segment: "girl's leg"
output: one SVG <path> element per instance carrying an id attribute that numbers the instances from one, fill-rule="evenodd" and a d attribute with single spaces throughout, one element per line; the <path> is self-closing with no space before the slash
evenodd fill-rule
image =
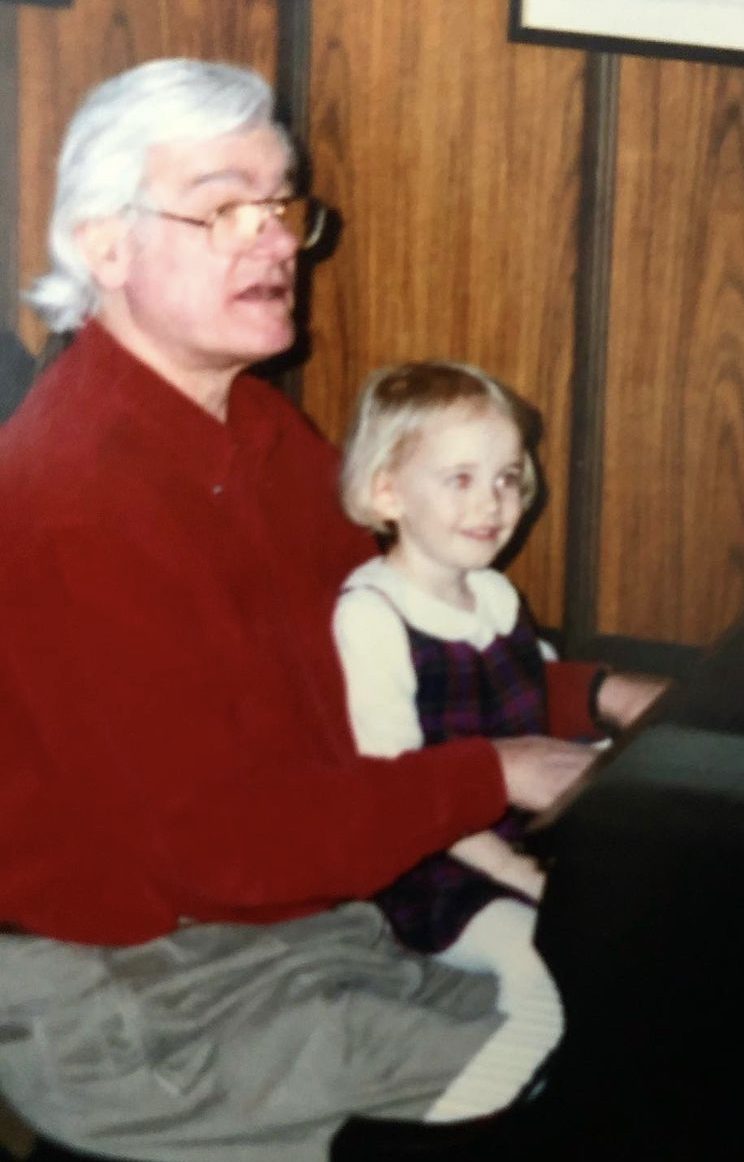
<path id="1" fill-rule="evenodd" d="M 426 1120 L 441 1121 L 480 1115 L 506 1106 L 527 1083 L 557 1043 L 563 1032 L 563 1013 L 558 991 L 543 961 L 532 945 L 536 909 L 512 899 L 501 899 L 491 903 L 473 918 L 456 942 L 436 958 L 441 962 L 472 972 L 492 972 L 499 977 L 498 1008 L 509 1016 L 507 1021 L 476 1055 L 428 1112 Z"/>

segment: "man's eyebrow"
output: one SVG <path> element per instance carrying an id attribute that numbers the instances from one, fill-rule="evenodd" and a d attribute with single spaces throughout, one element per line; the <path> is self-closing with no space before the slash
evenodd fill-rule
<path id="1" fill-rule="evenodd" d="M 188 179 L 185 185 L 186 189 L 197 188 L 213 182 L 234 181 L 250 186 L 255 184 L 255 175 L 248 171 L 234 168 L 227 168 L 196 175 Z"/>
<path id="2" fill-rule="evenodd" d="M 184 188 L 186 191 L 201 188 L 212 183 L 229 182 L 238 183 L 249 188 L 255 188 L 258 183 L 256 175 L 252 172 L 242 169 L 227 168 L 196 175 L 186 181 Z M 282 185 L 289 185 L 291 180 L 288 174 L 282 178 Z"/>

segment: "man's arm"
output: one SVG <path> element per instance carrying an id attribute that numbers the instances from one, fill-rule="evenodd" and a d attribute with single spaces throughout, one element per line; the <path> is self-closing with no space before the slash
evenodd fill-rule
<path id="1" fill-rule="evenodd" d="M 498 760 L 484 740 L 469 740 L 391 760 L 357 758 L 343 726 L 343 703 L 336 705 L 337 737 L 322 737 L 302 708 L 306 696 L 255 635 L 261 664 L 241 671 L 242 648 L 230 619 L 202 618 L 201 590 L 184 591 L 179 575 L 158 570 L 156 546 L 149 556 L 113 536 L 104 547 L 89 530 L 71 528 L 53 541 L 39 538 L 33 551 L 6 562 L 3 587 L 3 675 L 8 694 L 3 713 L 3 768 L 18 775 L 4 787 L 2 816 L 20 843 L 13 860 L 17 907 L 6 893 L 5 917 L 72 939 L 105 940 L 134 932 L 138 913 L 150 917 L 135 934 L 141 939 L 173 926 L 178 917 L 268 919 L 314 909 L 342 899 L 366 896 L 422 857 L 500 815 L 506 802 Z M 275 695 L 280 686 L 287 696 L 280 705 Z"/>

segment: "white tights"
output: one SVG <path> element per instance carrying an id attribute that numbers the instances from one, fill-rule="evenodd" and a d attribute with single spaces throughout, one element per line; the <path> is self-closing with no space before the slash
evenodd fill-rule
<path id="1" fill-rule="evenodd" d="M 472 972 L 492 972 L 499 977 L 498 1009 L 508 1015 L 505 1023 L 485 1044 L 429 1110 L 425 1120 L 440 1121 L 481 1115 L 504 1107 L 516 1096 L 557 1043 L 563 1031 L 563 1013 L 558 991 L 544 963 L 533 945 L 536 909 L 512 899 L 498 899 L 475 915 L 456 942 L 436 958 L 445 964 Z"/>

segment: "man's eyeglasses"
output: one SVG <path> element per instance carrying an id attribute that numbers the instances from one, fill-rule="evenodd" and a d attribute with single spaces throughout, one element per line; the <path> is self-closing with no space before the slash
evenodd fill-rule
<path id="1" fill-rule="evenodd" d="M 322 235 L 328 208 L 317 199 L 309 197 L 289 196 L 285 197 L 230 203 L 220 207 L 204 219 L 193 218 L 143 204 L 134 204 L 131 208 L 139 212 L 208 230 L 211 245 L 218 253 L 231 254 L 255 241 L 271 219 L 277 219 L 298 241 L 301 249 L 307 250 L 316 245 Z"/>

